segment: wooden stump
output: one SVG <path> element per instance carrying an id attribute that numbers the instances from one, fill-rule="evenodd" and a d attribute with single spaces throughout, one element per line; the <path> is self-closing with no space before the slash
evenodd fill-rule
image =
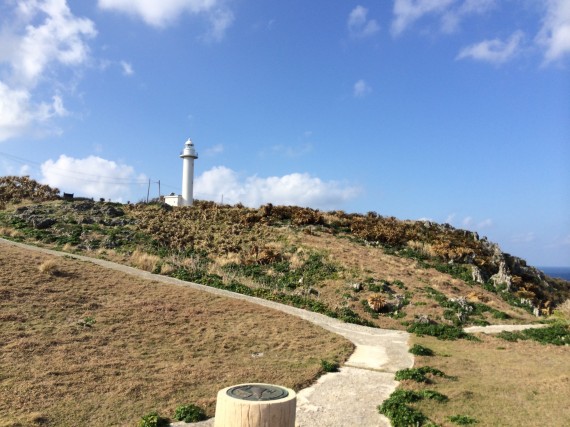
<path id="1" fill-rule="evenodd" d="M 296 394 L 292 389 L 268 384 L 254 383 L 232 386 L 220 390 L 217 395 L 215 418 L 215 427 L 294 427 L 296 412 Z"/>

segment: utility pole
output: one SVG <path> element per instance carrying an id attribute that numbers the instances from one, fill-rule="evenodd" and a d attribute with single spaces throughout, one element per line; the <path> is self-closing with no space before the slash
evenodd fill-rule
<path id="1" fill-rule="evenodd" d="M 160 202 L 161 194 L 161 188 L 160 181 L 159 179 L 157 183 L 158 185 L 158 196 Z"/>
<path id="2" fill-rule="evenodd" d="M 148 183 L 147 192 L 146 203 L 150 202 L 149 201 L 150 188 L 151 182 L 150 177 Z"/>

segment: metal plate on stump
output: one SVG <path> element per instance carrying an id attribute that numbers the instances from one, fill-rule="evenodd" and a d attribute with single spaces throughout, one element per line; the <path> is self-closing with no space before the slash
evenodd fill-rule
<path id="1" fill-rule="evenodd" d="M 228 396 L 238 399 L 250 401 L 268 401 L 281 399 L 288 396 L 288 391 L 280 387 L 272 385 L 248 384 L 247 384 L 229 388 L 226 392 Z"/>

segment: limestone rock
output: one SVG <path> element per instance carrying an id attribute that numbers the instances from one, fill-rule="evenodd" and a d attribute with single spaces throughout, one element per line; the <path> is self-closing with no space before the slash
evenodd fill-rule
<path id="1" fill-rule="evenodd" d="M 507 290 L 511 292 L 512 282 L 512 277 L 509 273 L 507 269 L 505 261 L 501 261 L 499 265 L 499 271 L 489 279 L 494 283 L 495 287 L 500 286 L 498 285 L 504 284 L 507 286 Z"/>
<path id="2" fill-rule="evenodd" d="M 476 282 L 481 284 L 485 283 L 481 270 L 476 266 L 474 265 L 472 265 L 472 279 Z"/>

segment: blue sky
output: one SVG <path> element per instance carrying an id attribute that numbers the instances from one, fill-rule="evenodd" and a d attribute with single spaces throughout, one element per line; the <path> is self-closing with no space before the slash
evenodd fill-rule
<path id="1" fill-rule="evenodd" d="M 189 136 L 197 148 L 195 194 L 197 198 L 256 206 L 267 202 L 360 212 L 372 211 L 402 219 L 429 219 L 476 231 L 535 266 L 570 266 L 570 2 L 566 0 L 432 0 L 350 1 L 152 0 L 3 0 L 0 4 L 0 175 L 25 174 L 70 193 L 125 202 L 146 199 L 148 179 L 152 180 L 151 197 L 157 196 L 159 179 L 162 193 L 180 193 L 182 165 L 178 155 Z"/>

